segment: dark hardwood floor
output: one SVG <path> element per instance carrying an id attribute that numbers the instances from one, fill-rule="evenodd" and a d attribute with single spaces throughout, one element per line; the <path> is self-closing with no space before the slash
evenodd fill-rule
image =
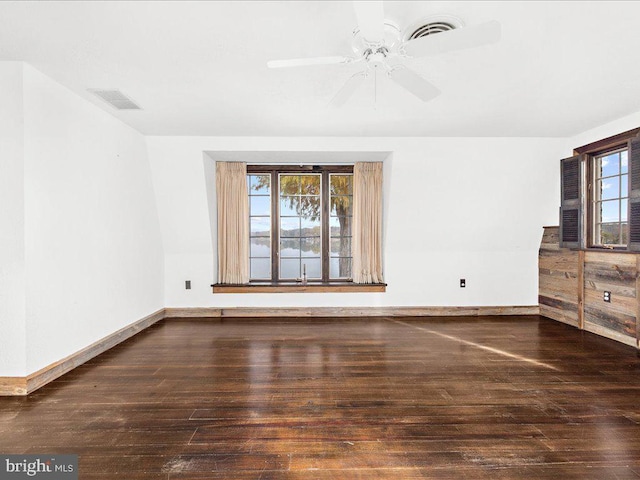
<path id="1" fill-rule="evenodd" d="M 429 319 L 392 318 L 269 320 L 165 320 L 26 397 L 0 399 L 0 453 L 79 454 L 81 479 L 281 479 L 285 480 L 364 479 L 640 479 L 640 359 L 634 349 L 538 316 Z"/>

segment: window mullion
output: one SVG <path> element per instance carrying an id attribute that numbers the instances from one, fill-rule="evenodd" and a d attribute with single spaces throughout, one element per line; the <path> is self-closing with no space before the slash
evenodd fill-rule
<path id="1" fill-rule="evenodd" d="M 272 189 L 271 190 L 271 207 L 272 229 L 272 244 L 271 253 L 272 263 L 271 267 L 272 275 L 272 281 L 279 281 L 279 261 L 280 257 L 279 252 L 280 247 L 279 218 L 280 189 L 277 172 L 275 170 L 270 172 Z"/>
<path id="2" fill-rule="evenodd" d="M 322 212 L 321 217 L 321 251 L 322 279 L 324 283 L 329 281 L 330 260 L 329 258 L 330 252 L 330 230 L 329 226 L 330 214 L 330 196 L 329 173 L 325 170 L 323 170 L 321 178 L 321 208 Z"/>

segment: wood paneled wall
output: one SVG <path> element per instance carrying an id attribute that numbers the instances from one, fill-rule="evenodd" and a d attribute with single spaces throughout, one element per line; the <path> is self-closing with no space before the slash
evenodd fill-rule
<path id="1" fill-rule="evenodd" d="M 559 247 L 558 227 L 545 227 L 539 253 L 539 297 L 540 315 L 640 348 L 638 323 L 640 304 L 640 282 L 637 275 L 640 270 L 640 254 L 590 250 L 584 251 L 573 250 Z M 611 303 L 603 301 L 604 291 L 611 292 Z"/>
<path id="2" fill-rule="evenodd" d="M 539 300 L 540 314 L 547 317 L 578 327 L 580 326 L 578 311 L 578 295 L 579 287 L 578 276 L 579 256 L 578 252 L 559 248 L 558 227 L 545 227 L 539 254 Z"/>

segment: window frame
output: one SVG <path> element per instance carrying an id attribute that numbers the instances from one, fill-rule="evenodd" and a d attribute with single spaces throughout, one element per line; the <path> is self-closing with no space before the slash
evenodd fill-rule
<path id="1" fill-rule="evenodd" d="M 267 284 L 275 285 L 282 284 L 301 283 L 291 279 L 279 279 L 280 259 L 279 251 L 280 247 L 279 214 L 280 197 L 279 186 L 279 175 L 286 174 L 302 174 L 309 173 L 321 175 L 321 262 L 322 277 L 318 279 L 307 279 L 307 283 L 313 285 L 330 285 L 353 283 L 351 278 L 330 278 L 330 263 L 331 259 L 330 242 L 330 197 L 329 178 L 330 174 L 348 174 L 353 175 L 353 165 L 280 165 L 254 164 L 247 166 L 247 175 L 270 175 L 271 181 L 271 279 L 250 279 L 250 284 L 254 285 Z"/>

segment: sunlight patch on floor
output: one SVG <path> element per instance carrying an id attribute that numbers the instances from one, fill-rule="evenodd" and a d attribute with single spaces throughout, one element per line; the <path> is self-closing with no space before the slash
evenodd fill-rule
<path id="1" fill-rule="evenodd" d="M 530 358 L 520 355 L 515 354 L 499 349 L 466 340 L 455 336 L 449 335 L 426 328 L 416 325 L 396 320 L 389 319 L 389 321 L 406 326 L 434 335 L 467 345 L 473 346 L 480 349 L 493 353 L 538 366 L 553 370 L 559 370 L 558 368 L 552 365 Z"/>

